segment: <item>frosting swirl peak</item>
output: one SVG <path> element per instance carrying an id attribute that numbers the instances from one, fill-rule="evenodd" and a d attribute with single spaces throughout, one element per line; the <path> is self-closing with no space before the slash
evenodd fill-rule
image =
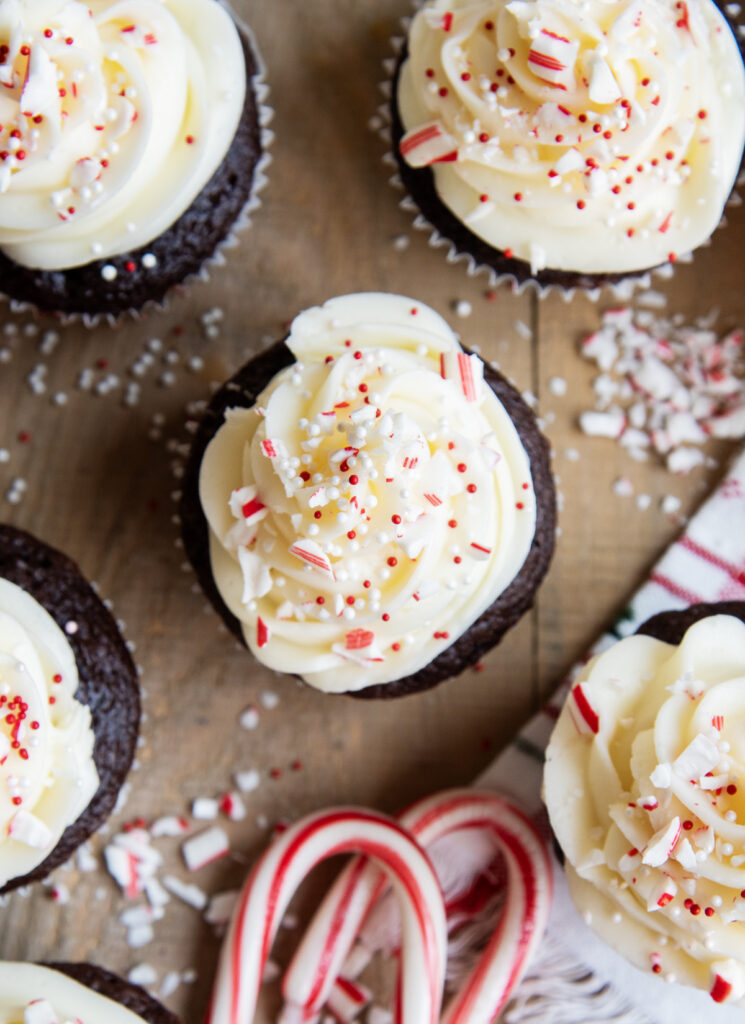
<path id="1" fill-rule="evenodd" d="M 597 657 L 585 668 L 570 692 L 546 753 L 545 797 L 554 830 L 567 859 L 566 872 L 572 897 L 594 930 L 639 967 L 709 991 L 716 1001 L 745 1002 L 745 741 L 745 624 L 728 616 L 712 616 L 690 627 L 678 648 L 643 635 L 627 638 Z"/>
<path id="2" fill-rule="evenodd" d="M 0 887 L 12 879 L 27 874 L 43 860 L 59 840 L 65 828 L 79 817 L 97 790 L 99 781 L 93 758 L 93 738 L 89 709 L 74 699 L 79 680 L 74 655 L 65 636 L 45 609 L 22 589 L 0 577 Z"/>
<path id="3" fill-rule="evenodd" d="M 366 294 L 338 298 L 295 318 L 287 344 L 298 360 L 275 377 L 251 409 L 233 408 L 203 455 L 199 493 L 209 525 L 213 575 L 227 606 L 240 621 L 249 647 L 271 668 L 301 675 L 319 689 L 341 692 L 401 678 L 428 664 L 479 617 L 519 572 L 532 543 L 536 513 L 529 461 L 505 408 L 482 379 L 482 361 L 463 352 L 446 322 L 428 307 L 398 295 Z"/>
<path id="4" fill-rule="evenodd" d="M 546 267 L 583 272 L 629 272 L 661 264 L 702 244 L 717 226 L 738 172 L 745 136 L 745 76 L 738 46 L 720 10 L 707 0 L 432 0 L 414 17 L 409 36 L 409 53 L 401 72 L 397 102 L 406 133 L 400 143 L 401 156 L 414 167 L 431 166 L 440 198 L 470 230 L 492 245 L 530 263 L 534 273 Z"/>
<path id="5" fill-rule="evenodd" d="M 0 247 L 15 262 L 40 269 L 65 269 L 141 247 L 169 228 L 190 205 L 222 161 L 236 131 L 245 98 L 246 73 L 242 45 L 229 13 L 214 0 L 1 0 L 0 15 Z"/>

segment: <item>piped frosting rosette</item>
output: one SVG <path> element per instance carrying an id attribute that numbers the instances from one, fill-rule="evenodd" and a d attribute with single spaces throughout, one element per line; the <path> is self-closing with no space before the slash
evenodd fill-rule
<path id="1" fill-rule="evenodd" d="M 593 929 L 638 967 L 709 991 L 716 1002 L 745 1000 L 745 741 L 745 624 L 721 614 L 701 621 L 689 628 L 678 648 L 643 635 L 625 639 L 591 661 L 570 692 L 547 751 L 545 797 L 555 834 L 566 856 L 566 873 L 573 899 Z"/>
<path id="2" fill-rule="evenodd" d="M 143 1019 L 120 1004 L 98 993 L 56 970 L 34 964 L 0 962 L 0 1024 L 82 1024 L 143 1024 Z"/>
<path id="3" fill-rule="evenodd" d="M 39 864 L 57 843 L 66 827 L 74 822 L 85 809 L 98 788 L 98 776 L 92 755 L 94 742 L 89 709 L 74 699 L 79 680 L 74 655 L 64 634 L 44 608 L 22 589 L 0 578 L 0 888 L 10 880 L 25 875 Z"/>
<path id="4" fill-rule="evenodd" d="M 165 231 L 190 205 L 221 162 L 235 134 L 243 106 L 247 82 L 242 43 L 229 13 L 215 0 L 88 0 L 1 0 L 0 15 L 0 249 L 15 262 L 35 269 L 65 269 L 141 247 Z"/>
<path id="5" fill-rule="evenodd" d="M 363 294 L 338 298 L 295 318 L 287 343 L 297 361 L 276 375 L 251 409 L 233 408 L 208 446 L 201 464 L 200 499 L 209 524 L 212 573 L 224 602 L 240 622 L 247 643 L 258 658 L 275 670 L 296 673 L 321 690 L 343 692 L 403 678 L 429 663 L 472 625 L 517 575 L 529 551 L 535 530 L 536 508 L 528 456 L 504 407 L 483 379 L 481 359 L 463 352 L 448 324 L 430 308 L 402 296 Z"/>
<path id="6" fill-rule="evenodd" d="M 440 199 L 473 233 L 500 251 L 530 264 L 533 275 L 546 268 L 595 274 L 636 272 L 673 260 L 704 242 L 716 228 L 738 173 L 745 136 L 745 76 L 737 43 L 723 15 L 710 0 L 622 0 L 512 0 L 432 0 L 413 19 L 398 87 L 398 108 L 405 132 L 398 148 L 410 167 L 431 167 Z"/>

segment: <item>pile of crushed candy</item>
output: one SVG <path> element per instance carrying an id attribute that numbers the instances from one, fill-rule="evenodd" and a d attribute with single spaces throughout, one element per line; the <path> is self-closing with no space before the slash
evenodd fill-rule
<path id="1" fill-rule="evenodd" d="M 600 372 L 593 382 L 596 408 L 581 413 L 579 424 L 585 434 L 615 439 L 636 459 L 645 462 L 654 452 L 672 473 L 687 473 L 708 461 L 703 447 L 710 437 L 734 439 L 745 437 L 745 360 L 743 356 L 744 331 L 736 329 L 721 337 L 713 327 L 716 313 L 692 326 L 684 324 L 681 316 L 668 320 L 656 319 L 652 311 L 617 308 L 604 312 L 600 328 L 581 342 L 580 355 L 596 364 Z"/>

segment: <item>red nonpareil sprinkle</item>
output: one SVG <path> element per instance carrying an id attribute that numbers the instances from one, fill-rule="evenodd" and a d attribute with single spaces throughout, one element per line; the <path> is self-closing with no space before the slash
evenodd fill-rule
<path id="1" fill-rule="evenodd" d="M 74 40 L 72 36 L 68 36 L 65 40 L 66 45 L 70 46 L 74 44 Z"/>
<path id="2" fill-rule="evenodd" d="M 187 135 L 185 139 L 186 143 L 190 145 L 191 145 L 195 142 L 194 136 L 190 135 Z"/>
<path id="3" fill-rule="evenodd" d="M 650 78 L 646 77 L 641 80 L 641 84 L 644 88 L 645 87 L 649 86 L 650 82 Z"/>
<path id="4" fill-rule="evenodd" d="M 486 31 L 492 31 L 494 28 L 494 22 L 490 20 L 489 20 L 485 22 L 484 27 Z"/>
<path id="5" fill-rule="evenodd" d="M 14 806 L 20 806 L 22 802 L 22 798 L 18 796 L 12 798 L 12 802 Z"/>
<path id="6" fill-rule="evenodd" d="M 481 194 L 480 197 L 480 202 L 485 203 L 489 201 L 489 197 L 488 194 Z"/>
<path id="7" fill-rule="evenodd" d="M 563 134 L 557 134 L 555 137 L 555 141 L 558 143 L 562 143 L 564 141 L 564 137 Z"/>
<path id="8" fill-rule="evenodd" d="M 693 827 L 693 822 L 690 820 L 685 820 L 682 824 L 683 829 L 687 831 L 692 829 Z"/>
<path id="9" fill-rule="evenodd" d="M 302 471 L 299 475 L 300 479 L 304 481 L 305 482 L 309 481 L 311 477 L 311 474 L 307 471 Z"/>
<path id="10" fill-rule="evenodd" d="M 458 463 L 457 468 L 458 472 L 463 473 L 467 472 L 467 466 L 465 463 L 461 462 L 462 463 Z"/>
<path id="11" fill-rule="evenodd" d="M 652 967 L 652 971 L 657 974 L 661 973 L 662 969 L 661 965 L 658 963 L 654 963 Z"/>
<path id="12" fill-rule="evenodd" d="M 392 650 L 395 651 L 399 651 L 401 647 L 401 643 L 395 642 L 391 645 Z"/>
<path id="13" fill-rule="evenodd" d="M 16 153 L 15 155 L 18 160 L 21 161 L 25 160 L 26 156 L 27 155 L 25 150 L 21 149 L 19 149 Z"/>
<path id="14" fill-rule="evenodd" d="M 321 606 L 325 604 L 325 597 L 321 595 L 318 595 L 316 599 L 316 603 Z"/>
<path id="15" fill-rule="evenodd" d="M 398 559 L 394 556 L 390 556 L 387 560 L 387 564 L 391 567 L 395 567 L 398 563 Z"/>
<path id="16" fill-rule="evenodd" d="M 705 916 L 709 917 L 714 916 L 715 912 L 714 908 L 709 906 L 704 909 Z"/>
<path id="17" fill-rule="evenodd" d="M 362 352 L 358 350 L 353 353 L 353 358 L 357 360 L 361 360 L 362 358 Z"/>
<path id="18" fill-rule="evenodd" d="M 130 273 L 133 273 L 136 269 L 136 263 L 133 261 L 127 261 L 125 264 L 125 270 Z"/>
<path id="19" fill-rule="evenodd" d="M 698 111 L 698 115 L 697 115 L 699 119 L 704 120 L 707 118 L 707 111 L 704 109 L 702 109 Z"/>
<path id="20" fill-rule="evenodd" d="M 504 250 L 504 254 L 507 259 L 512 259 L 513 257 L 513 250 L 510 248 L 508 248 Z"/>
<path id="21" fill-rule="evenodd" d="M 514 200 L 517 202 L 521 202 L 523 199 L 523 194 L 520 192 L 516 192 L 514 195 Z"/>
<path id="22" fill-rule="evenodd" d="M 431 68 L 427 68 L 425 73 L 427 78 L 433 78 L 435 75 L 435 70 Z"/>
<path id="23" fill-rule="evenodd" d="M 351 476 L 350 474 L 349 481 L 350 485 L 354 486 L 358 484 L 359 482 L 359 478 L 356 474 L 352 474 Z"/>
<path id="24" fill-rule="evenodd" d="M 616 185 L 611 189 L 612 193 L 617 195 L 622 191 L 621 186 L 617 185 Z"/>
<path id="25" fill-rule="evenodd" d="M 482 132 L 479 136 L 479 140 L 483 143 L 485 143 L 489 141 L 490 136 L 486 132 Z"/>
<path id="26" fill-rule="evenodd" d="M 579 210 L 584 210 L 586 206 L 586 202 L 581 199 L 577 201 L 576 205 Z"/>
<path id="27" fill-rule="evenodd" d="M 444 87 L 444 86 L 439 88 L 438 92 L 441 97 L 445 97 L 448 95 L 448 91 L 447 87 Z"/>
<path id="28" fill-rule="evenodd" d="M 462 81 L 466 82 L 470 80 L 472 75 L 468 72 L 463 72 L 460 77 Z"/>
<path id="29" fill-rule="evenodd" d="M 579 115 L 578 119 L 580 123 L 586 123 L 588 119 L 586 114 L 583 113 Z"/>
<path id="30" fill-rule="evenodd" d="M 737 786 L 734 784 L 729 784 L 727 787 L 727 793 L 731 795 L 734 795 L 737 791 Z"/>
<path id="31" fill-rule="evenodd" d="M 418 314 L 418 309 L 417 307 L 413 307 L 410 311 L 410 315 L 414 316 Z"/>
<path id="32" fill-rule="evenodd" d="M 524 509 L 524 504 L 521 502 L 517 502 L 515 506 L 518 510 L 520 510 Z"/>
<path id="33" fill-rule="evenodd" d="M 668 161 L 672 161 L 674 159 L 675 155 L 673 151 L 667 151 L 665 155 L 665 156 Z"/>
<path id="34" fill-rule="evenodd" d="M 400 515 L 395 514 L 391 516 L 391 521 L 395 524 L 400 524 L 402 520 Z"/>
<path id="35" fill-rule="evenodd" d="M 496 301 L 497 297 L 497 292 L 493 290 L 489 290 L 485 292 L 484 296 L 487 301 L 492 302 Z"/>
<path id="36" fill-rule="evenodd" d="M 364 394 L 368 391 L 368 387 L 367 383 L 363 382 L 357 387 L 359 391 Z"/>
<path id="37" fill-rule="evenodd" d="M 627 204 L 627 208 L 631 211 L 635 210 L 636 206 L 636 204 L 632 201 Z"/>
<path id="38" fill-rule="evenodd" d="M 448 526 L 451 528 L 456 528 L 458 524 L 456 519 L 450 519 L 448 522 Z"/>
<path id="39" fill-rule="evenodd" d="M 390 619 L 390 614 L 388 613 L 383 613 L 381 617 L 384 622 L 388 622 Z"/>
<path id="40" fill-rule="evenodd" d="M 675 252 L 671 252 L 670 254 L 669 252 L 668 258 L 670 263 L 675 263 L 677 260 L 677 255 Z"/>
<path id="41" fill-rule="evenodd" d="M 352 540 L 356 538 L 356 532 L 353 530 L 347 531 L 347 535 L 348 539 Z"/>
<path id="42" fill-rule="evenodd" d="M 462 560 L 461 556 L 454 556 L 453 561 L 456 564 L 461 564 Z"/>
<path id="43" fill-rule="evenodd" d="M 334 357 L 330 355 L 329 355 L 325 357 L 325 364 L 329 365 L 328 364 L 334 361 Z"/>
<path id="44" fill-rule="evenodd" d="M 48 28 L 44 30 L 44 34 L 45 38 L 52 38 L 53 34 L 53 33 L 52 29 Z"/>
<path id="45" fill-rule="evenodd" d="M 371 580 L 367 579 L 363 581 L 363 586 L 365 589 L 369 589 L 372 585 Z"/>
<path id="46" fill-rule="evenodd" d="M 598 134 L 602 131 L 602 127 L 601 124 L 597 123 L 593 126 L 593 132 L 597 134 Z"/>
<path id="47" fill-rule="evenodd" d="M 52 681 L 57 684 L 61 683 L 63 678 L 61 674 L 57 673 L 52 676 Z"/>
<path id="48" fill-rule="evenodd" d="M 314 512 L 314 517 L 315 519 L 319 519 L 322 517 L 322 513 L 319 509 Z"/>
<path id="49" fill-rule="evenodd" d="M 291 765 L 291 769 L 296 772 L 302 770 L 304 764 L 299 760 L 294 760 Z"/>
<path id="50" fill-rule="evenodd" d="M 468 484 L 466 489 L 468 493 L 472 493 L 470 494 L 476 493 L 477 489 L 477 485 L 473 483 L 469 483 L 471 484 Z"/>
<path id="51" fill-rule="evenodd" d="M 350 606 L 354 605 L 355 601 L 355 597 L 351 595 L 346 598 L 346 604 Z"/>
<path id="52" fill-rule="evenodd" d="M 275 768 L 270 771 L 270 775 L 272 779 L 278 779 L 281 777 L 282 773 L 281 769 Z"/>
<path id="53" fill-rule="evenodd" d="M 31 438 L 30 432 L 24 430 L 24 431 L 19 432 L 18 437 L 18 441 L 22 443 L 28 443 Z"/>
<path id="54" fill-rule="evenodd" d="M 31 48 L 27 45 L 25 45 L 21 47 L 20 51 L 21 55 L 25 56 L 29 56 L 31 52 Z"/>
<path id="55" fill-rule="evenodd" d="M 633 228 L 629 228 L 626 233 L 629 238 L 633 237 L 635 233 L 635 229 Z"/>

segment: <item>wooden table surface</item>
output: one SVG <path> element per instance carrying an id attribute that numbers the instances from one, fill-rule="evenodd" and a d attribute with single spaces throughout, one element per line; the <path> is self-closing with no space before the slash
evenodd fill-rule
<path id="1" fill-rule="evenodd" d="M 335 802 L 373 805 L 390 811 L 436 787 L 469 782 L 499 751 L 619 609 L 679 527 L 659 506 L 663 495 L 676 494 L 688 514 L 720 475 L 723 463 L 678 479 L 654 462 L 636 463 L 612 441 L 584 437 L 575 426 L 579 411 L 592 406 L 593 368 L 577 356 L 577 343 L 615 300 L 514 295 L 506 286 L 489 302 L 486 277 L 470 277 L 415 230 L 389 184 L 383 144 L 368 125 L 376 113 L 383 62 L 409 0 L 236 0 L 235 7 L 253 26 L 268 67 L 276 137 L 263 204 L 224 266 L 172 298 L 167 309 L 117 327 L 90 330 L 3 312 L 0 341 L 12 358 L 0 364 L 0 444 L 11 456 L 0 468 L 0 516 L 72 554 L 110 600 L 135 644 L 147 697 L 143 741 L 127 807 L 110 823 L 112 832 L 128 819 L 188 811 L 193 797 L 223 793 L 236 770 L 256 768 L 263 781 L 247 799 L 246 821 L 226 824 L 236 854 L 189 878 L 210 892 L 237 886 L 274 823 Z M 483 672 L 469 671 L 433 691 L 397 702 L 366 702 L 328 697 L 261 668 L 228 638 L 185 570 L 174 521 L 175 465 L 188 439 L 185 409 L 282 330 L 296 312 L 334 295 L 360 290 L 394 290 L 431 304 L 519 385 L 537 396 L 565 501 L 556 556 L 535 608 L 485 660 Z M 55 877 L 70 889 L 70 902 L 58 906 L 43 887 L 10 898 L 0 912 L 0 958 L 91 959 L 123 973 L 144 960 L 164 974 L 197 966 L 198 980 L 166 1000 L 190 1024 L 202 1019 L 219 942 L 198 913 L 174 900 L 146 948 L 130 949 L 119 916 L 126 905 L 103 868 L 87 875 L 73 868 Z M 725 230 L 661 288 L 687 321 L 720 306 L 722 328 L 745 322 L 744 215 L 735 209 Z M 130 369 L 155 338 L 164 345 L 141 381 L 140 403 L 130 407 L 122 401 Z M 646 511 L 611 490 L 620 475 L 653 500 Z M 159 842 L 169 870 L 187 878 L 176 839 Z M 105 395 L 79 388 L 79 374 L 87 368 L 96 382 L 119 379 Z M 251 703 L 260 708 L 259 728 L 242 730 L 237 717 Z M 26 379 L 38 364 L 46 366 L 44 394 L 34 394 Z M 218 337 L 207 338 L 203 316 L 222 310 Z M 47 331 L 59 329 L 60 343 L 50 356 L 39 351 Z M 6 500 L 14 478 L 27 481 L 19 504 Z M 566 396 L 555 395 L 548 383 L 557 376 L 568 382 Z M 460 319 L 453 310 L 459 300 L 472 304 L 472 315 Z M 260 1021 L 272 1020 L 276 1005 L 271 994 Z M 187 369 L 191 355 L 204 359 L 203 370 Z M 276 707 L 263 706 L 267 692 L 280 699 Z"/>

